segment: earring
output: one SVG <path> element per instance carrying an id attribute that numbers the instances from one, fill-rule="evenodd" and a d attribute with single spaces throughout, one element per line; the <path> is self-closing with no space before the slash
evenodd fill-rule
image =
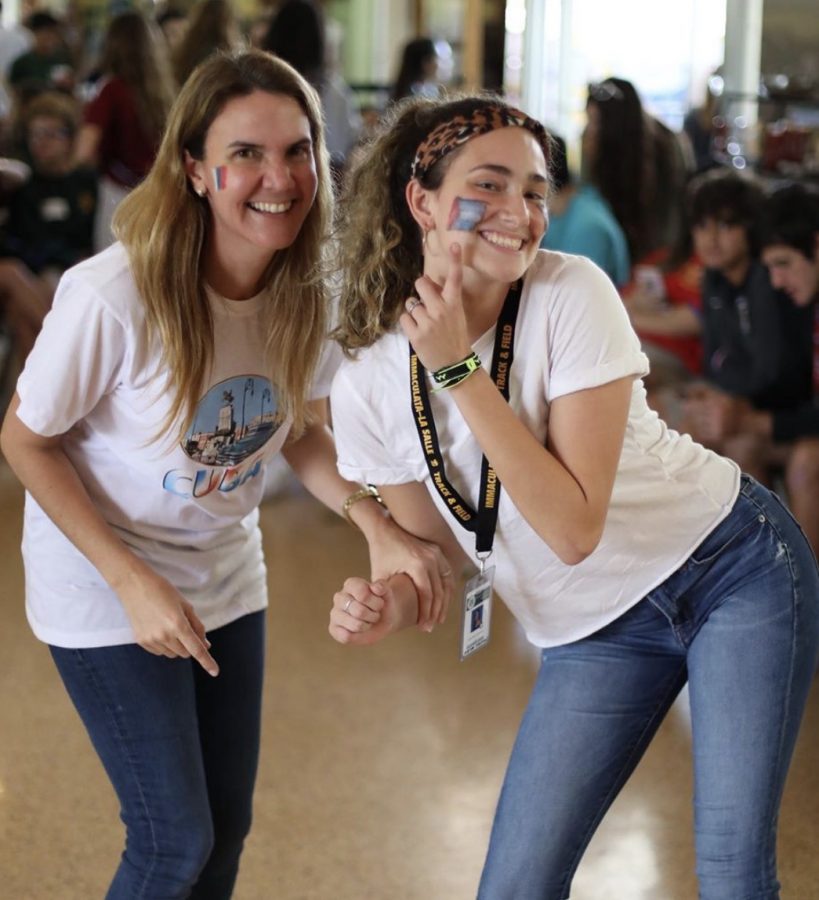
<path id="1" fill-rule="evenodd" d="M 195 189 L 195 192 L 199 198 L 203 198 L 205 197 L 207 192 L 205 188 L 197 188 L 199 189 Z"/>

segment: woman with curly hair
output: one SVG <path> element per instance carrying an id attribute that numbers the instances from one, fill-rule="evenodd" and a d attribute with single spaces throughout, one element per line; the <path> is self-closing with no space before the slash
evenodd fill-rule
<path id="1" fill-rule="evenodd" d="M 338 476 L 331 437 L 317 414 L 333 368 L 326 297 L 318 271 L 332 199 L 320 112 L 314 92 L 293 69 L 257 50 L 232 57 L 215 55 L 192 74 L 172 110 L 156 163 L 145 180 L 123 201 L 114 223 L 122 242 L 67 271 L 22 375 L 2 430 L 2 451 L 28 491 L 23 542 L 29 623 L 50 652 L 118 795 L 128 839 L 108 897 L 230 897 L 248 829 L 259 747 L 267 579 L 258 520 L 266 464 L 281 451 L 310 491 L 365 531 L 375 572 L 408 571 L 430 603 L 420 623 L 427 627 L 443 613 L 449 585 L 440 553 L 403 533 L 384 514 L 372 491 Z"/>
<path id="2" fill-rule="evenodd" d="M 479 891 L 481 900 L 568 898 L 573 874 L 596 827 L 637 764 L 678 693 L 688 682 L 693 726 L 697 864 L 701 898 L 778 897 L 775 864 L 777 810 L 819 651 L 819 573 L 809 544 L 779 499 L 727 460 L 671 430 L 648 408 L 642 380 L 648 364 L 616 291 L 606 275 L 585 258 L 537 249 L 546 227 L 552 143 L 539 123 L 498 99 L 478 96 L 445 102 L 406 101 L 351 174 L 339 234 L 345 280 L 338 336 L 349 355 L 334 381 L 331 398 L 341 473 L 377 485 L 399 525 L 444 549 L 453 565 L 471 556 L 477 570 L 464 589 L 459 654 L 465 658 L 489 642 L 492 581 L 543 659 L 506 773 Z M 352 577 L 335 596 L 329 629 L 343 643 L 370 643 L 414 621 L 418 606 L 411 583 L 401 576 L 376 584 Z"/>
<path id="3" fill-rule="evenodd" d="M 99 201 L 95 223 L 94 248 L 98 251 L 113 243 L 111 221 L 117 205 L 145 176 L 153 163 L 169 110 L 174 98 L 174 88 L 162 39 L 155 26 L 135 10 L 117 15 L 111 22 L 106 33 L 99 66 L 102 78 L 98 92 L 86 106 L 75 152 L 75 164 L 96 167 L 100 175 Z"/>

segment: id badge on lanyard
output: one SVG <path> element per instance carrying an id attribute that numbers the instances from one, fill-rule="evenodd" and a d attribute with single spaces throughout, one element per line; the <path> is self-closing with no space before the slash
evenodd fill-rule
<path id="1" fill-rule="evenodd" d="M 473 509 L 448 480 L 427 390 L 425 371 L 414 350 L 410 345 L 410 381 L 412 409 L 421 445 L 434 487 L 445 501 L 447 508 L 458 524 L 476 535 L 476 553 L 481 570 L 465 584 L 462 606 L 460 660 L 464 659 L 488 644 L 490 636 L 495 567 L 484 565 L 492 552 L 501 488 L 500 482 L 485 455 L 482 459 L 478 510 Z M 492 362 L 491 377 L 505 400 L 509 401 L 509 376 L 513 359 L 515 326 L 520 302 L 520 285 L 514 285 L 508 292 L 497 325 Z"/>
<path id="2" fill-rule="evenodd" d="M 495 566 L 485 568 L 474 576 L 466 583 L 463 594 L 460 657 L 461 661 L 488 644 L 490 637 L 493 596 L 493 587 Z"/>

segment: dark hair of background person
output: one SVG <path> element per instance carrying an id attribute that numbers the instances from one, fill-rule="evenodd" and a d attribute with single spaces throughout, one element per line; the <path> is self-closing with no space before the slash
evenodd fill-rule
<path id="1" fill-rule="evenodd" d="M 78 103 L 71 97 L 61 92 L 53 91 L 45 91 L 33 98 L 26 106 L 21 114 L 21 120 L 24 130 L 37 117 L 46 117 L 59 120 L 68 133 L 71 139 L 75 137 L 79 124 L 79 111 Z"/>
<path id="2" fill-rule="evenodd" d="M 158 141 L 164 127 L 166 117 L 172 101 L 169 79 L 168 62 L 164 54 L 164 45 L 153 31 L 154 27 L 140 12 L 129 10 L 118 15 L 110 23 L 105 36 L 98 68 L 102 74 L 116 76 L 126 83 L 132 93 L 142 128 L 145 134 Z"/>
<path id="3" fill-rule="evenodd" d="M 559 192 L 565 187 L 571 184 L 573 180 L 568 164 L 567 147 L 565 139 L 557 134 L 552 133 L 552 155 L 549 161 L 549 170 L 554 192 Z"/>
<path id="4" fill-rule="evenodd" d="M 626 236 L 632 260 L 636 262 L 661 246 L 670 246 L 677 239 L 681 225 L 684 168 L 681 151 L 673 132 L 657 119 L 647 114 L 634 86 L 623 78 L 611 77 L 588 86 L 587 107 L 594 106 L 598 114 L 595 146 L 585 176 L 600 192 L 610 205 Z"/>
<path id="5" fill-rule="evenodd" d="M 156 22 L 160 27 L 164 26 L 167 22 L 177 21 L 186 19 L 186 14 L 181 9 L 174 7 L 167 7 L 156 16 Z"/>
<path id="6" fill-rule="evenodd" d="M 320 88 L 326 76 L 326 52 L 324 16 L 321 9 L 314 3 L 309 0 L 285 0 L 272 17 L 269 27 L 260 48 L 271 52 L 291 65 L 316 88 Z"/>
<path id="7" fill-rule="evenodd" d="M 24 25 L 30 31 L 35 32 L 46 29 L 55 29 L 60 27 L 60 21 L 47 11 L 41 10 L 33 13 L 25 20 Z"/>
<path id="8" fill-rule="evenodd" d="M 819 192 L 802 184 L 791 184 L 780 188 L 770 195 L 765 204 L 760 231 L 760 243 L 762 247 L 781 244 L 796 250 L 808 259 L 814 260 L 817 250 L 817 238 L 819 234 Z"/>
<path id="9" fill-rule="evenodd" d="M 754 257 L 759 254 L 765 195 L 760 185 L 750 177 L 724 170 L 710 170 L 692 179 L 689 185 L 687 211 L 689 221 L 694 228 L 709 219 L 726 225 L 742 227 L 746 232 L 751 253 Z"/>
<path id="10" fill-rule="evenodd" d="M 644 112 L 638 95 L 631 82 L 618 78 L 608 78 L 601 82 L 589 85 L 587 106 L 595 106 L 600 117 L 596 138 L 596 147 L 589 170 L 589 179 L 609 203 L 626 236 L 632 260 L 640 259 L 646 225 L 644 191 L 646 180 L 646 141 Z"/>
<path id="11" fill-rule="evenodd" d="M 434 41 L 427 37 L 419 37 L 408 42 L 403 49 L 400 67 L 390 99 L 392 103 L 412 94 L 412 85 L 424 81 L 426 77 L 426 66 L 429 61 L 437 57 L 437 52 Z"/>
<path id="12" fill-rule="evenodd" d="M 181 87 L 198 64 L 218 50 L 231 51 L 233 42 L 233 32 L 236 28 L 236 22 L 231 5 L 227 0 L 200 0 L 191 9 L 188 16 L 188 26 L 182 40 L 173 53 L 173 68 L 177 83 Z"/>

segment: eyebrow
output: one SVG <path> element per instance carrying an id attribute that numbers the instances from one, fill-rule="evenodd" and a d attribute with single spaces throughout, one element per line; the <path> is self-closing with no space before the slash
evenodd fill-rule
<path id="1" fill-rule="evenodd" d="M 250 141 L 240 140 L 236 140 L 228 143 L 228 149 L 237 149 L 241 148 L 256 149 L 264 149 L 264 145 Z M 312 138 L 305 137 L 294 142 L 287 147 L 288 151 L 300 148 L 306 146 L 312 146 Z"/>
<path id="2" fill-rule="evenodd" d="M 471 173 L 482 169 L 486 169 L 504 176 L 511 177 L 513 173 L 508 167 L 496 164 L 479 164 L 468 171 Z M 543 183 L 547 183 L 547 178 L 539 173 L 533 172 L 528 175 L 528 179 Z"/>

